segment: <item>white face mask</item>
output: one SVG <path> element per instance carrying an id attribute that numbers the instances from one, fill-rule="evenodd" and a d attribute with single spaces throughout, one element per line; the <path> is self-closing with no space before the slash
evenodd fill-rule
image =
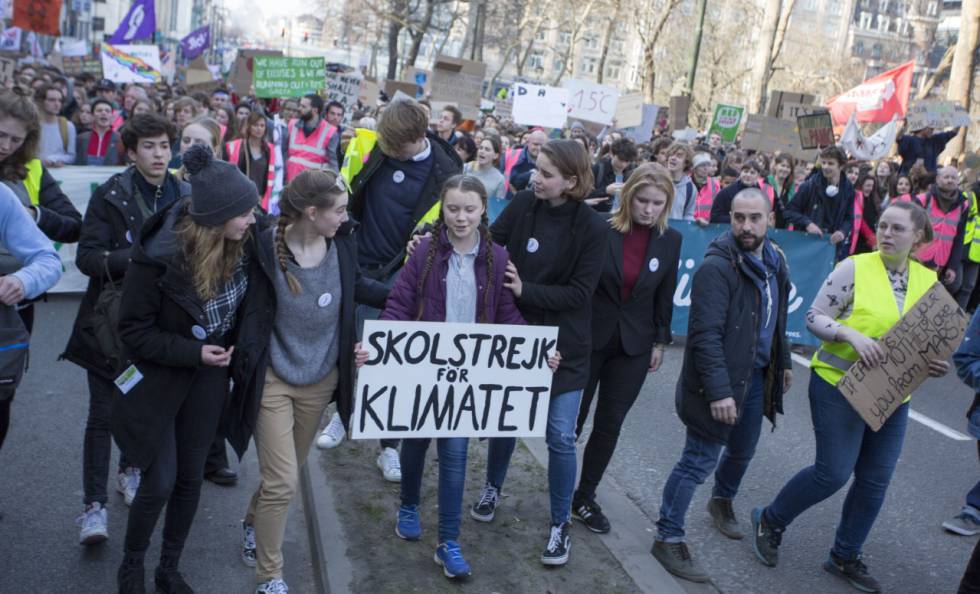
<path id="1" fill-rule="evenodd" d="M 837 186 L 835 185 L 828 185 L 826 188 L 826 195 L 829 197 L 833 197 L 837 195 L 839 190 Z"/>

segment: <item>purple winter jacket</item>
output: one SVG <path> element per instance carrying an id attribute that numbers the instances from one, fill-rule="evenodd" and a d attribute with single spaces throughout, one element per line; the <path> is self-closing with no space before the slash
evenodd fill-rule
<path id="1" fill-rule="evenodd" d="M 423 238 L 402 269 L 389 294 L 385 308 L 379 319 L 384 320 L 410 321 L 418 319 L 422 321 L 443 322 L 446 317 L 446 289 L 445 280 L 448 270 L 448 262 L 453 249 L 444 228 L 438 238 L 429 237 Z M 507 251 L 502 247 L 482 239 L 474 266 L 477 283 L 477 311 L 485 311 L 485 322 L 490 323 L 526 325 L 518 309 L 512 291 L 504 287 L 506 265 L 509 259 Z M 418 281 L 424 267 L 431 241 L 438 241 L 431 268 L 426 278 L 421 297 L 417 289 Z M 493 249 L 493 277 L 492 290 L 488 296 L 486 290 L 487 277 L 487 249 Z M 421 316 L 418 315 L 420 297 L 423 301 Z M 475 315 L 475 321 L 481 321 L 481 315 Z"/>

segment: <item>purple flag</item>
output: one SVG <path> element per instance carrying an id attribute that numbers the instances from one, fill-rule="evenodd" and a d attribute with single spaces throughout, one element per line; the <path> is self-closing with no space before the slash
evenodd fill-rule
<path id="1" fill-rule="evenodd" d="M 133 4 L 108 42 L 112 44 L 127 44 L 134 41 L 153 38 L 156 27 L 155 17 L 154 0 L 134 0 Z"/>
<path id="2" fill-rule="evenodd" d="M 205 50 L 209 48 L 210 44 L 210 32 L 209 25 L 205 25 L 195 30 L 182 39 L 180 43 L 183 55 L 188 60 L 193 59 L 200 55 Z"/>

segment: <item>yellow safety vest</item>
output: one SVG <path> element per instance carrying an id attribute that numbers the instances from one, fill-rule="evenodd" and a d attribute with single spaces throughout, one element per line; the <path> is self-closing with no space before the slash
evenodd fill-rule
<path id="1" fill-rule="evenodd" d="M 980 231 L 977 227 L 978 218 L 980 218 L 980 212 L 978 212 L 977 198 L 975 192 L 968 192 L 969 205 L 968 218 L 965 229 L 964 238 L 964 246 L 968 246 L 967 257 L 974 262 L 980 262 Z"/>
<path id="2" fill-rule="evenodd" d="M 837 320 L 842 324 L 876 340 L 882 337 L 937 281 L 936 273 L 913 260 L 908 261 L 908 286 L 900 315 L 887 272 L 878 251 L 850 256 L 855 266 L 854 300 L 851 315 L 845 319 Z M 811 360 L 811 370 L 830 384 L 836 385 L 849 367 L 860 358 L 849 343 L 843 342 L 823 342 Z"/>
<path id="3" fill-rule="evenodd" d="M 22 181 L 27 191 L 31 205 L 35 206 L 39 204 L 39 196 L 41 184 L 41 179 L 43 171 L 42 162 L 38 159 L 33 159 L 26 164 L 28 173 L 27 177 Z"/>

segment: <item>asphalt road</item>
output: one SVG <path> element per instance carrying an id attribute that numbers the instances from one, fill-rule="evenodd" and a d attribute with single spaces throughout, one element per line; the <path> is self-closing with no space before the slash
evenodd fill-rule
<path id="1" fill-rule="evenodd" d="M 958 441 L 919 422 L 910 421 L 902 455 L 880 515 L 865 546 L 865 561 L 886 592 L 917 594 L 954 593 L 976 540 L 945 534 L 940 524 L 959 511 L 967 492 L 980 477 L 975 442 Z M 696 495 L 687 518 L 688 543 L 695 558 L 712 574 L 716 588 L 727 593 L 847 593 L 855 591 L 820 568 L 831 547 L 846 488 L 801 516 L 785 534 L 778 568 L 766 568 L 755 559 L 749 540 L 731 541 L 714 531 L 705 508 L 713 478 L 709 478 Z M 683 447 L 684 429 L 674 410 L 674 391 L 683 351 L 677 346 L 669 349 L 662 369 L 649 377 L 624 426 L 619 445 L 608 472 L 649 519 L 651 529 L 658 516 L 662 488 Z M 795 385 L 785 399 L 785 413 L 774 433 L 766 420 L 754 461 L 748 471 L 735 504 L 737 515 L 748 531 L 751 507 L 768 504 L 785 482 L 800 469 L 813 463 L 814 441 L 806 390 L 810 370 L 794 363 Z M 927 382 L 913 397 L 912 409 L 957 432 L 965 433 L 965 412 L 972 400 L 972 392 L 953 375 Z"/>
<path id="2" fill-rule="evenodd" d="M 109 515 L 109 542 L 89 549 L 78 545 L 78 528 L 73 519 L 82 512 L 82 442 L 88 407 L 88 394 L 84 370 L 71 363 L 56 360 L 66 343 L 77 309 L 77 297 L 53 297 L 48 303 L 38 304 L 29 369 L 13 403 L 12 425 L 0 457 L 0 592 L 74 593 L 79 594 L 115 592 L 115 572 L 121 560 L 127 508 L 115 490 L 114 473 L 110 472 Z M 189 584 L 199 592 L 213 594 L 254 592 L 254 570 L 245 567 L 238 557 L 241 543 L 240 521 L 259 476 L 254 450 L 250 450 L 239 468 L 239 486 L 224 488 L 205 482 L 201 503 L 182 558 L 182 571 Z M 312 593 L 314 588 L 308 533 L 299 497 L 290 510 L 284 547 L 285 577 L 291 592 Z M 147 556 L 147 584 L 151 581 L 159 549 L 161 519 Z M 115 450 L 110 468 L 114 470 L 118 454 Z"/>

